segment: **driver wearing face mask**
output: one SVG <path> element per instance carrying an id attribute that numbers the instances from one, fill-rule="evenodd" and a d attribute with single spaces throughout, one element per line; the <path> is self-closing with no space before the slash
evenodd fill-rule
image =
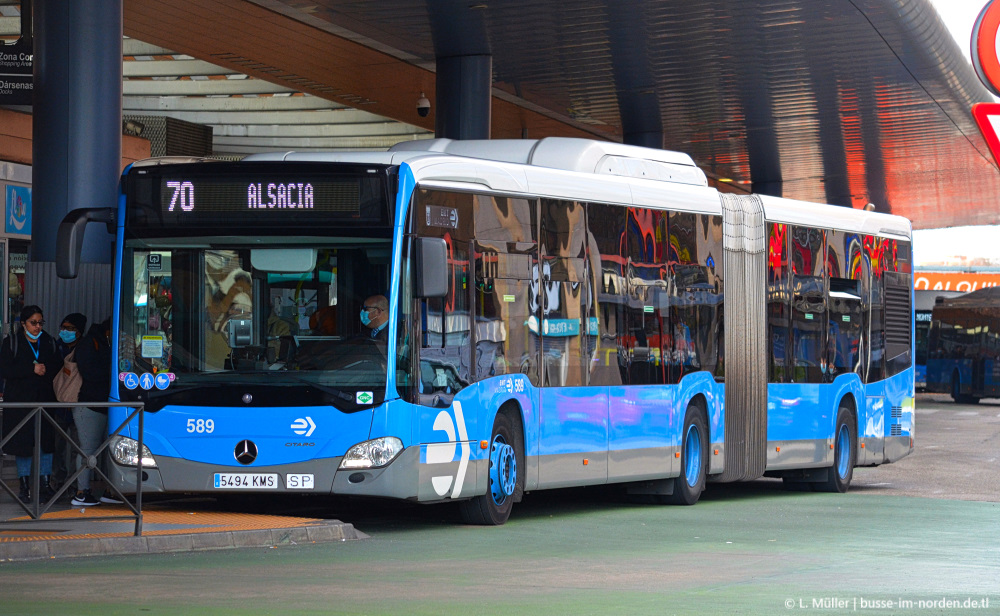
<path id="1" fill-rule="evenodd" d="M 384 296 L 380 295 L 373 295 L 366 299 L 361 309 L 360 316 L 362 324 L 370 330 L 370 334 L 371 339 L 383 345 L 387 344 L 388 302 Z"/>

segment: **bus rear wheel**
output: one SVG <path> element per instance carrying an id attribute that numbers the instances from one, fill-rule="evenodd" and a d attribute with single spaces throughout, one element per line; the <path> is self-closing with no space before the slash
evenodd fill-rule
<path id="1" fill-rule="evenodd" d="M 857 457 L 856 440 L 856 427 L 851 410 L 847 407 L 841 406 L 838 411 L 834 439 L 834 459 L 833 464 L 828 470 L 827 481 L 815 484 L 814 489 L 819 491 L 843 493 L 847 491 L 853 476 L 853 470 Z"/>
<path id="2" fill-rule="evenodd" d="M 678 505 L 693 505 L 698 501 L 705 487 L 707 471 L 708 434 L 705 416 L 696 404 L 691 404 L 687 409 L 682 436 L 681 449 L 681 471 L 679 476 L 674 479 L 674 486 L 672 494 L 666 498 L 668 503 Z"/>
<path id="3" fill-rule="evenodd" d="M 502 525 L 507 521 L 510 515 L 518 488 L 524 484 L 520 474 L 524 472 L 517 462 L 523 459 L 520 435 L 515 429 L 515 423 L 508 414 L 501 413 L 496 416 L 489 448 L 489 470 L 488 475 L 489 483 L 486 494 L 479 496 L 467 501 L 460 503 L 460 512 L 464 523 L 480 525 Z"/>

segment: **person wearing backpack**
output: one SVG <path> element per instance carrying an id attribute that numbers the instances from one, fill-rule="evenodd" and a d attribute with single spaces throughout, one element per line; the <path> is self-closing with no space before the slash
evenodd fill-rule
<path id="1" fill-rule="evenodd" d="M 55 375 L 62 367 L 63 361 L 54 339 L 43 330 L 44 320 L 41 308 L 36 305 L 30 305 L 23 308 L 20 314 L 20 329 L 5 338 L 0 346 L 0 372 L 6 379 L 4 402 L 24 402 L 43 403 L 55 400 L 52 382 Z M 26 503 L 31 500 L 30 487 L 30 478 L 34 445 L 34 424 L 30 421 L 12 436 L 4 451 L 14 455 L 20 484 L 19 500 Z M 41 447 L 39 473 L 40 477 L 39 502 L 49 501 L 53 493 L 49 486 L 54 448 L 54 430 L 50 422 L 41 418 Z M 5 407 L 3 415 L 3 434 L 9 434 L 28 415 L 31 409 Z"/>
<path id="2" fill-rule="evenodd" d="M 76 363 L 82 382 L 77 401 L 95 403 L 107 402 L 110 392 L 111 349 L 110 342 L 110 318 L 99 324 L 94 324 L 75 348 Z M 79 406 L 74 408 L 73 415 L 76 424 L 81 450 L 89 456 L 93 455 L 107 436 L 107 407 L 95 407 Z M 93 470 L 85 469 L 78 478 L 78 491 L 72 501 L 73 506 L 92 506 L 104 503 L 121 503 L 107 489 L 100 498 L 93 496 L 90 489 Z"/>

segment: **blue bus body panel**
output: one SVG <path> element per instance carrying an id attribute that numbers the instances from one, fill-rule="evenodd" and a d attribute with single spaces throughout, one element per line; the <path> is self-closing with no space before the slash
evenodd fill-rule
<path id="1" fill-rule="evenodd" d="M 785 383 L 770 383 L 768 387 L 768 414 L 767 437 L 769 442 L 830 438 L 833 432 L 836 410 L 832 401 L 835 395 L 833 388 L 842 393 L 847 384 Z M 851 375 L 844 375 L 849 379 Z"/>
<path id="2" fill-rule="evenodd" d="M 397 410 L 409 407 L 413 416 L 412 442 L 421 446 L 421 500 L 454 498 L 456 486 L 464 497 L 485 491 L 486 450 L 480 444 L 489 441 L 497 411 L 505 405 L 515 405 L 521 417 L 524 431 L 526 489 L 669 477 L 679 473 L 674 453 L 679 450 L 683 419 L 690 400 L 699 394 L 705 398 L 711 435 L 710 440 L 721 443 L 724 387 L 705 372 L 687 376 L 680 385 L 662 386 L 559 387 L 539 391 L 522 373 L 487 378 L 458 392 L 450 405 L 438 407 L 398 403 Z M 406 415 L 386 405 L 386 420 L 380 419 L 384 409 L 376 409 L 372 437 L 378 436 L 382 426 L 403 425 L 389 415 Z M 462 482 L 455 479 L 464 473 Z"/>
<path id="3" fill-rule="evenodd" d="M 960 391 L 967 390 L 969 385 L 972 381 L 972 359 L 948 359 L 928 358 L 926 369 L 926 381 L 928 389 L 932 391 L 951 393 L 952 376 L 957 373 L 959 379 Z"/>
<path id="4" fill-rule="evenodd" d="M 369 410 L 352 413 L 342 413 L 330 407 L 297 407 L 275 408 L 165 406 L 161 411 L 145 415 L 145 444 L 155 456 L 165 456 L 214 465 L 242 467 L 234 458 L 234 448 L 242 439 L 250 439 L 257 445 L 259 453 L 255 465 L 270 466 L 343 456 L 351 446 L 367 439 L 371 425 L 373 412 Z M 210 419 L 213 431 L 207 432 L 206 423 Z"/>

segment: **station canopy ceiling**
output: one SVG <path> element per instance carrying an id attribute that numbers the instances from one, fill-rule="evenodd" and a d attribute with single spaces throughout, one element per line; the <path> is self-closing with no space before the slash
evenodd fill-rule
<path id="1" fill-rule="evenodd" d="M 1000 173 L 970 114 L 973 103 L 993 100 L 927 0 L 581 0 L 571 3 L 554 0 L 124 0 L 125 115 L 166 115 L 213 126 L 216 153 L 231 156 L 262 150 L 383 149 L 398 141 L 431 137 L 434 130 L 435 57 L 489 53 L 493 67 L 492 138 L 572 136 L 622 141 L 625 135 L 662 132 L 664 148 L 689 153 L 710 177 L 737 190 L 755 190 L 797 199 L 861 207 L 865 204 L 913 219 L 915 228 L 1000 223 Z M 420 118 L 415 105 L 422 92 L 433 102 L 430 116 Z"/>

